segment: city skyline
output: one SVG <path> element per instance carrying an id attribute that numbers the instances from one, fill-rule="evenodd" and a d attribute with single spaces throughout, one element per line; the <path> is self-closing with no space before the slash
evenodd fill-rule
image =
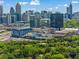
<path id="1" fill-rule="evenodd" d="M 27 10 L 32 10 L 37 11 L 46 10 L 54 12 L 57 12 L 66 13 L 66 8 L 71 2 L 73 6 L 73 12 L 78 12 L 79 11 L 79 7 L 78 4 L 79 6 L 79 1 L 77 0 L 59 0 L 61 1 L 57 0 L 53 0 L 55 1 L 49 0 L 16 0 L 12 1 L 8 0 L 0 0 L 0 4 L 2 4 L 4 8 L 4 13 L 9 13 L 10 8 L 13 7 L 15 8 L 16 3 L 19 2 L 21 4 L 22 12 L 22 13 L 26 11 Z M 8 8 L 7 9 L 7 7 L 8 7 Z M 8 11 L 7 12 L 7 10 L 8 10 Z"/>

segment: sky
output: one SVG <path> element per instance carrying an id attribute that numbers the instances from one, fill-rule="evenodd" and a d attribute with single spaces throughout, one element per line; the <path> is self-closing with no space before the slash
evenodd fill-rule
<path id="1" fill-rule="evenodd" d="M 58 12 L 65 13 L 66 12 L 66 8 L 70 3 L 71 2 L 73 6 L 73 12 L 78 12 L 79 10 L 79 0 L 0 0 L 0 4 L 3 5 L 4 11 L 4 13 L 9 13 L 10 7 L 14 7 L 15 8 L 16 3 L 19 2 L 20 3 L 22 8 L 22 12 L 25 12 L 27 10 L 31 10 L 38 11 L 45 10 L 54 12 Z"/>

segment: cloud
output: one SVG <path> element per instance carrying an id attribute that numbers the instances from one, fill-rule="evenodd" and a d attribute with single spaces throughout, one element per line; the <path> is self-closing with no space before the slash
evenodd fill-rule
<path id="1" fill-rule="evenodd" d="M 30 3 L 30 5 L 40 5 L 40 1 L 38 0 L 32 0 Z"/>
<path id="2" fill-rule="evenodd" d="M 65 7 L 69 6 L 67 5 L 69 4 L 64 4 Z"/>
<path id="3" fill-rule="evenodd" d="M 54 8 L 49 8 L 50 11 L 54 10 L 52 9 Z"/>
<path id="4" fill-rule="evenodd" d="M 55 9 L 58 9 L 58 7 L 55 7 Z"/>
<path id="5" fill-rule="evenodd" d="M 38 0 L 33 0 L 30 2 L 19 2 L 21 6 L 22 5 L 40 5 L 40 1 Z"/>
<path id="6" fill-rule="evenodd" d="M 73 1 L 71 2 L 75 4 L 79 3 L 79 1 Z"/>
<path id="7" fill-rule="evenodd" d="M 29 5 L 29 2 L 19 2 L 21 6 L 22 5 Z"/>
<path id="8" fill-rule="evenodd" d="M 0 0 L 0 4 L 3 4 L 4 2 L 4 0 Z"/>

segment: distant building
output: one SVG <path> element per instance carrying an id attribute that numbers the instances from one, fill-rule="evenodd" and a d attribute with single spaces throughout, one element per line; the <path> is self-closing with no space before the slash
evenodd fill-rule
<path id="1" fill-rule="evenodd" d="M 15 21 L 21 21 L 21 6 L 18 2 L 16 5 L 16 16 L 17 20 Z"/>
<path id="2" fill-rule="evenodd" d="M 31 28 L 32 27 L 35 27 L 35 16 L 33 10 L 30 10 L 26 11 L 26 12 L 22 14 L 22 20 L 20 21 L 25 21 L 26 23 L 30 23 Z"/>
<path id="3" fill-rule="evenodd" d="M 62 28 L 63 28 L 64 24 L 63 25 L 64 19 L 63 18 L 63 14 L 59 13 L 54 13 L 56 14 L 51 14 L 50 21 L 50 27 L 55 28 L 59 30 Z"/>
<path id="4" fill-rule="evenodd" d="M 4 23 L 3 22 L 2 18 L 3 16 L 3 7 L 4 6 L 0 5 L 0 24 Z"/>
<path id="5" fill-rule="evenodd" d="M 43 27 L 43 26 L 46 27 L 50 27 L 50 18 L 44 18 L 40 19 L 40 26 Z"/>
<path id="6" fill-rule="evenodd" d="M 30 15 L 30 27 L 34 28 L 35 27 L 36 27 L 35 15 Z"/>
<path id="7" fill-rule="evenodd" d="M 3 21 L 4 26 L 7 20 L 7 14 L 3 14 L 2 18 L 3 20 Z"/>
<path id="8" fill-rule="evenodd" d="M 52 13 L 51 11 L 48 11 L 48 18 L 50 18 Z"/>
<path id="9" fill-rule="evenodd" d="M 77 12 L 73 14 L 73 19 L 78 20 L 79 22 L 79 12 Z"/>
<path id="10" fill-rule="evenodd" d="M 27 18 L 27 22 L 30 22 L 30 16 L 33 15 L 34 15 L 34 11 L 32 10 L 28 10 L 27 12 L 26 10 Z"/>
<path id="11" fill-rule="evenodd" d="M 3 24 L 7 26 L 12 24 L 12 21 L 14 21 L 15 23 L 16 19 L 16 15 L 7 14 L 3 14 Z M 12 17 L 13 17 L 13 18 L 12 19 Z"/>
<path id="12" fill-rule="evenodd" d="M 10 9 L 11 20 L 11 24 L 12 23 L 16 22 L 15 16 L 16 17 L 14 8 L 12 6 Z"/>
<path id="13" fill-rule="evenodd" d="M 21 21 L 29 22 L 27 20 L 27 15 L 28 14 L 24 13 L 23 12 Z"/>
<path id="14" fill-rule="evenodd" d="M 48 12 L 46 11 L 41 11 L 41 18 L 48 18 Z"/>
<path id="15" fill-rule="evenodd" d="M 39 28 L 40 26 L 40 22 L 41 16 L 40 12 L 35 12 L 34 15 L 35 15 L 36 27 Z"/>
<path id="16" fill-rule="evenodd" d="M 29 10 L 25 12 L 22 14 L 22 20 L 20 21 L 24 21 L 29 23 L 30 21 L 30 15 L 31 15 L 35 14 L 33 12 L 33 10 Z"/>
<path id="17" fill-rule="evenodd" d="M 72 19 L 72 5 L 71 2 L 68 8 L 67 6 L 67 17 L 68 19 Z"/>

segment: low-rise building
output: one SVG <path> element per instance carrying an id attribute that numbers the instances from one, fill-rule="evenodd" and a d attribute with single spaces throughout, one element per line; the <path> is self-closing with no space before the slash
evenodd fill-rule
<path id="1" fill-rule="evenodd" d="M 25 24 L 24 22 L 20 22 L 18 23 L 14 23 L 12 26 L 12 34 L 11 32 L 13 38 L 14 37 L 18 37 L 16 38 L 24 37 L 25 34 L 32 31 L 32 29 L 31 29 L 29 24 Z"/>

